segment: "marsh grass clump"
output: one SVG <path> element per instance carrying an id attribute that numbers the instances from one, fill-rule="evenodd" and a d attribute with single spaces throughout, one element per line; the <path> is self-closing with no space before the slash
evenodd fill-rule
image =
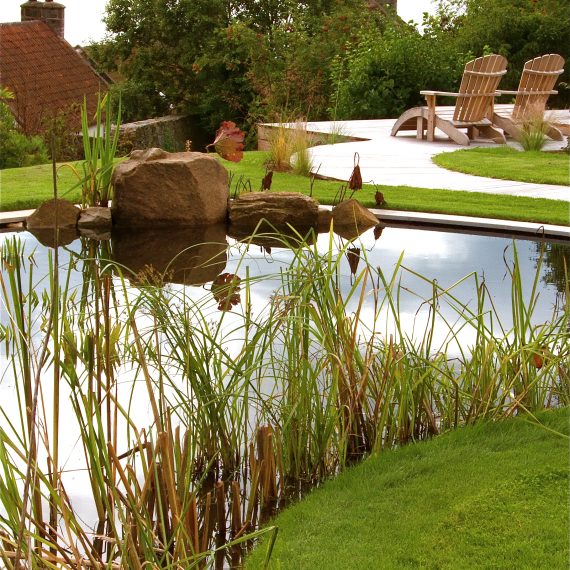
<path id="1" fill-rule="evenodd" d="M 279 171 L 287 171 L 291 170 L 296 174 L 307 176 L 310 174 L 313 165 L 309 149 L 314 143 L 312 135 L 307 132 L 307 122 L 301 119 L 299 119 L 292 123 L 288 123 L 280 122 L 277 127 L 269 130 L 269 139 L 270 151 L 269 164 L 272 170 Z"/>
<path id="2" fill-rule="evenodd" d="M 544 323 L 534 324 L 540 269 L 531 285 L 522 282 L 516 250 L 507 265 L 511 283 L 512 327 L 501 322 L 484 282 L 473 273 L 447 289 L 405 267 L 402 256 L 389 274 L 369 263 L 365 249 L 348 244 L 337 244 L 331 232 L 327 250 L 278 235 L 266 235 L 290 250 L 290 263 L 269 276 L 251 277 L 246 264 L 251 238 L 235 244 L 241 255 L 233 269 L 202 295 L 146 279 L 143 288 L 133 288 L 104 250 L 89 248 L 55 279 L 58 263 L 52 263 L 47 295 L 38 294 L 32 278 L 33 268 L 17 239 L 4 244 L 0 290 L 8 318 L 2 329 L 17 405 L 2 407 L 0 419 L 0 461 L 4 469 L 0 487 L 0 559 L 7 568 L 57 567 L 130 568 L 197 568 L 217 564 L 237 564 L 245 546 L 265 532 L 275 537 L 274 527 L 256 530 L 288 497 L 378 450 L 433 436 L 460 425 L 570 404 L 568 306 Z M 430 285 L 430 294 L 419 299 L 423 318 L 415 336 L 405 329 L 400 313 L 404 272 Z M 77 453 L 84 468 L 83 504 L 89 504 L 88 517 L 76 501 L 67 457 Z M 472 281 L 475 303 L 465 303 L 454 293 L 459 284 Z M 251 305 L 257 286 L 273 291 L 262 309 Z M 70 271 L 80 270 L 85 278 L 80 289 L 71 288 Z M 457 322 L 447 322 L 440 314 L 443 303 L 455 310 Z M 458 336 L 468 328 L 475 340 L 467 347 Z M 347 257 L 352 266 L 349 286 L 343 273 Z M 446 334 L 435 335 L 442 325 Z"/>
<path id="3" fill-rule="evenodd" d="M 346 122 L 340 121 L 333 121 L 328 132 L 324 138 L 324 144 L 336 144 L 349 141 L 353 135 L 348 127 Z"/>
<path id="4" fill-rule="evenodd" d="M 524 151 L 538 151 L 542 150 L 546 143 L 547 139 L 547 134 L 552 126 L 552 123 L 544 116 L 544 112 L 540 109 L 530 110 L 520 122 L 517 140 L 522 146 Z"/>

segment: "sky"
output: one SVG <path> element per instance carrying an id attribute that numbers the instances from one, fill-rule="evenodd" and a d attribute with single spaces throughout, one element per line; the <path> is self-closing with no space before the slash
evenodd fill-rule
<path id="1" fill-rule="evenodd" d="M 105 34 L 105 27 L 102 21 L 106 0 L 58 0 L 66 6 L 65 17 L 65 39 L 73 45 L 84 45 L 90 42 L 102 39 Z M 398 0 L 398 13 L 406 21 L 413 20 L 421 24 L 423 11 L 434 12 L 434 0 Z M 0 22 L 11 22 L 20 21 L 20 6 L 24 0 L 0 0 Z"/>

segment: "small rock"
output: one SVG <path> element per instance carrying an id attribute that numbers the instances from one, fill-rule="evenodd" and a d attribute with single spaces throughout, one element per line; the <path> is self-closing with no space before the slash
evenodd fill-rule
<path id="1" fill-rule="evenodd" d="M 326 232 L 330 231 L 330 227 L 332 219 L 332 210 L 329 208 L 320 207 L 318 214 L 318 228 L 319 232 Z"/>
<path id="2" fill-rule="evenodd" d="M 110 230 L 112 225 L 112 217 L 110 208 L 104 207 L 90 207 L 82 210 L 78 221 L 78 226 L 80 229 L 95 228 Z"/>
<path id="3" fill-rule="evenodd" d="M 39 228 L 29 229 L 30 233 L 37 239 L 39 243 L 47 247 L 53 248 L 58 247 L 63 247 L 69 245 L 75 241 L 79 236 L 77 228 L 58 228 L 57 231 L 53 228 Z"/>
<path id="4" fill-rule="evenodd" d="M 80 214 L 80 209 L 75 206 L 69 201 L 60 199 L 53 199 L 43 203 L 34 211 L 35 212 L 26 218 L 26 225 L 27 229 L 51 228 L 55 227 L 57 216 L 57 226 L 60 228 L 75 228 Z"/>
<path id="5" fill-rule="evenodd" d="M 377 217 L 355 199 L 351 199 L 340 203 L 332 209 L 332 215 L 334 232 L 348 239 L 352 239 L 369 229 L 376 226 L 379 223 Z"/>
<path id="6" fill-rule="evenodd" d="M 79 233 L 81 237 L 83 237 L 98 241 L 107 241 L 111 239 L 112 235 L 110 229 L 100 228 L 93 228 L 79 227 Z"/>

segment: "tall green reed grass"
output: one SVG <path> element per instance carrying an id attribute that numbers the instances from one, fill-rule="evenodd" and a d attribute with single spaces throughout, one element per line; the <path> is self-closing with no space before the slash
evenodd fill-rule
<path id="1" fill-rule="evenodd" d="M 99 94 L 94 118 L 89 117 L 86 98 L 81 108 L 82 139 L 84 155 L 84 160 L 79 163 L 79 168 L 70 164 L 64 164 L 59 168 L 67 168 L 71 169 L 78 181 L 76 185 L 69 189 L 66 194 L 80 187 L 82 198 L 82 207 L 102 206 L 107 207 L 113 195 L 112 176 L 119 143 L 122 108 L 120 99 L 114 124 L 113 123 L 112 102 L 108 92 L 103 97 Z"/>
<path id="2" fill-rule="evenodd" d="M 539 292 L 540 266 L 532 283 L 523 283 L 516 249 L 509 264 L 512 326 L 504 324 L 484 282 L 474 273 L 446 289 L 406 267 L 402 257 L 389 274 L 370 263 L 363 248 L 360 267 L 347 287 L 343 265 L 349 244 L 338 247 L 331 232 L 327 251 L 277 235 L 270 236 L 291 250 L 292 261 L 272 276 L 250 277 L 245 257 L 251 239 L 237 245 L 243 253 L 235 271 L 241 275 L 241 301 L 233 311 L 220 311 L 213 291 L 199 297 L 185 289 L 142 282 L 109 260 L 110 254 L 85 242 L 83 255 L 72 263 L 84 273 L 81 289 L 70 287 L 70 268 L 50 294 L 39 297 L 32 278 L 33 268 L 17 239 L 4 244 L 1 294 L 9 317 L 2 330 L 16 387 L 17 412 L 4 410 L 0 426 L 0 459 L 4 470 L 0 482 L 0 557 L 6 567 L 55 567 L 140 568 L 147 564 L 160 568 L 222 567 L 225 555 L 235 562 L 241 547 L 263 532 L 276 533 L 272 527 L 257 532 L 257 525 L 292 492 L 328 477 L 370 453 L 484 419 L 493 420 L 570 403 L 568 306 L 545 323 L 536 323 L 534 313 Z M 56 432 L 62 427 L 76 431 L 89 483 L 89 499 L 95 519 L 86 524 L 74 501 Z M 400 277 L 406 273 L 426 282 L 432 293 L 419 301 L 426 316 L 416 334 L 405 327 L 401 315 L 402 297 L 407 293 Z M 59 381 L 52 384 L 62 409 L 51 409 L 44 377 L 54 373 L 53 363 L 59 362 Z M 270 283 L 273 291 L 264 309 L 252 305 L 256 287 Z M 455 290 L 471 281 L 475 303 L 462 302 Z M 446 303 L 458 317 L 448 322 L 441 308 Z M 461 339 L 467 329 L 475 341 L 467 347 Z M 21 488 L 28 483 L 31 501 L 22 500 Z M 56 303 L 58 327 L 49 321 Z M 443 326 L 446 330 L 442 341 L 435 328 Z M 235 280 L 224 285 L 235 295 Z M 44 505 L 50 505 L 50 516 L 44 517 Z"/>

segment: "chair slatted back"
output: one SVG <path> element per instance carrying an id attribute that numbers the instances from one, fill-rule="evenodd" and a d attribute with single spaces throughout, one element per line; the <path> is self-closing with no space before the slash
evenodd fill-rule
<path id="1" fill-rule="evenodd" d="M 468 62 L 465 67 L 460 87 L 458 93 L 468 95 L 464 97 L 458 97 L 453 117 L 455 121 L 468 122 L 477 122 L 488 116 L 493 103 L 493 98 L 501 78 L 506 72 L 507 60 L 503 56 L 492 54 Z"/>
<path id="2" fill-rule="evenodd" d="M 522 119 L 528 114 L 544 112 L 549 95 L 552 90 L 559 76 L 563 71 L 565 60 L 559 54 L 548 54 L 533 59 L 526 62 L 520 80 L 518 90 L 512 115 L 514 119 Z"/>

